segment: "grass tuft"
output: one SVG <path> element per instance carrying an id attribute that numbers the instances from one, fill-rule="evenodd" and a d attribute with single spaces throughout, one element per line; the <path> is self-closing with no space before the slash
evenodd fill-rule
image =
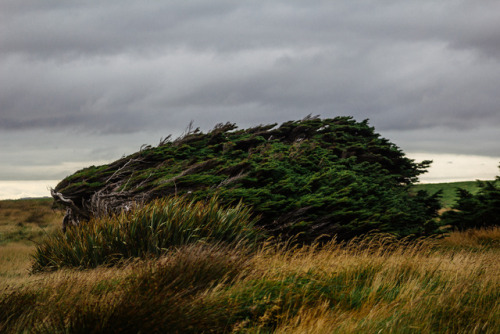
<path id="1" fill-rule="evenodd" d="M 260 232 L 254 227 L 255 219 L 251 217 L 250 210 L 240 203 L 236 207 L 226 208 L 221 206 L 215 197 L 206 202 L 194 201 L 179 197 L 159 199 L 120 215 L 93 219 L 77 228 L 68 230 L 65 234 L 61 232 L 50 235 L 37 245 L 34 259 L 33 272 L 55 270 L 63 267 L 94 268 L 101 265 L 114 265 L 126 259 L 133 258 L 146 258 L 152 256 L 158 256 L 170 250 L 174 247 L 194 243 L 252 243 L 258 240 L 261 236 Z"/>
<path id="2" fill-rule="evenodd" d="M 471 229 L 463 231 L 454 231 L 448 234 L 443 240 L 443 246 L 454 248 L 467 248 L 474 249 L 491 248 L 495 248 L 500 249 L 500 227 L 488 227 L 475 229 Z"/>

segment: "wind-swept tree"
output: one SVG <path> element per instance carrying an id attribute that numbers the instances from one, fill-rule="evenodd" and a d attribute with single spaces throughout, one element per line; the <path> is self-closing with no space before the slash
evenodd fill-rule
<path id="1" fill-rule="evenodd" d="M 135 202 L 147 202 L 156 198 L 171 195 L 184 195 L 200 201 L 215 195 L 225 204 L 234 204 L 240 201 L 249 206 L 259 218 L 258 225 L 271 234 L 287 237 L 298 235 L 304 240 L 312 240 L 323 235 L 345 239 L 375 230 L 392 233 L 402 237 L 428 235 L 437 232 L 436 213 L 439 207 L 437 195 L 431 196 L 424 192 L 413 194 L 410 190 L 411 186 L 426 169 L 430 162 L 414 163 L 395 145 L 375 132 L 367 121 L 357 122 L 350 117 L 338 117 L 331 119 L 308 117 L 302 120 L 287 122 L 278 127 L 274 124 L 238 131 L 233 123 L 221 124 L 206 134 L 196 129 L 173 141 L 162 141 L 158 147 L 147 147 L 136 153 L 105 166 L 86 168 L 68 177 L 58 184 L 53 194 L 56 201 L 69 209 L 70 221 L 85 220 L 91 217 L 127 208 Z"/>

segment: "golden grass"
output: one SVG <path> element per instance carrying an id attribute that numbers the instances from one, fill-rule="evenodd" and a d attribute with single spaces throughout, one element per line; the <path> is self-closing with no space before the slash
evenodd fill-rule
<path id="1" fill-rule="evenodd" d="M 249 256 L 244 250 L 222 251 L 219 246 L 191 245 L 158 260 L 137 261 L 118 268 L 100 268 L 83 271 L 65 270 L 26 277 L 2 291 L 4 296 L 15 290 L 29 296 L 40 294 L 28 313 L 20 317 L 20 324 L 6 328 L 20 328 L 23 319 L 31 319 L 31 326 L 41 326 L 40 319 L 53 326 L 61 323 L 79 323 L 81 314 L 65 309 L 70 305 L 80 312 L 91 312 L 96 328 L 105 328 L 112 316 L 118 327 L 124 320 L 134 323 L 134 313 L 151 314 L 164 320 L 167 314 L 176 314 L 173 326 L 189 333 L 189 322 L 204 330 L 221 332 L 334 333 L 373 333 L 377 332 L 400 333 L 493 333 L 500 327 L 500 268 L 498 249 L 439 249 L 441 241 L 401 242 L 384 238 L 369 241 L 360 240 L 347 244 L 330 243 L 321 247 L 305 247 L 293 249 L 268 245 Z M 230 265 L 238 273 L 229 280 L 227 274 L 213 276 L 213 272 Z M 209 274 L 216 278 L 214 282 L 193 290 Z M 180 325 L 183 316 L 187 327 Z M 168 308 L 161 303 L 168 300 Z M 44 318 L 39 318 L 42 312 L 46 312 Z"/>
<path id="2" fill-rule="evenodd" d="M 459 247 L 500 247 L 500 227 L 496 226 L 497 227 L 492 227 L 477 229 L 472 229 L 464 231 L 454 231 L 444 238 L 442 243 L 444 246 Z"/>
<path id="3" fill-rule="evenodd" d="M 486 332 L 493 333 L 500 327 L 500 264 L 498 260 L 500 252 L 496 251 L 473 252 L 466 250 L 447 253 L 435 251 L 433 247 L 419 245 L 417 250 L 410 245 L 390 253 L 373 254 L 372 251 L 361 251 L 355 248 L 353 253 L 337 247 L 312 252 L 308 249 L 294 252 L 285 257 L 281 254 L 275 256 L 258 258 L 259 267 L 272 267 L 280 263 L 279 275 L 284 276 L 299 272 L 304 273 L 317 273 L 325 278 L 342 272 L 345 278 L 345 294 L 352 294 L 357 290 L 356 281 L 359 277 L 359 272 L 368 272 L 371 278 L 364 286 L 367 291 L 360 307 L 351 309 L 333 304 L 327 300 L 319 300 L 314 307 L 306 306 L 302 307 L 297 314 L 287 316 L 281 319 L 276 331 L 278 333 L 358 333 L 393 332 L 398 333 L 403 331 L 423 333 L 446 332 Z M 385 298 L 383 292 L 394 295 Z"/>
<path id="4" fill-rule="evenodd" d="M 0 246 L 0 287 L 5 284 L 11 284 L 27 277 L 31 264 L 31 255 L 34 251 L 34 247 L 26 244 L 17 242 L 18 243 L 10 243 L 7 245 Z"/>
<path id="5" fill-rule="evenodd" d="M 4 245 L 13 242 L 23 242 L 31 245 L 33 241 L 39 241 L 44 235 L 60 228 L 62 220 L 62 213 L 57 211 L 52 210 L 52 199 L 28 199 L 26 200 L 6 200 L 0 201 L 0 245 Z"/>
<path id="6" fill-rule="evenodd" d="M 293 247 L 269 244 L 252 251 L 234 246 L 199 244 L 177 247 L 160 259 L 133 260 L 126 264 L 111 268 L 100 267 L 90 270 L 66 270 L 30 275 L 28 271 L 34 246 L 21 241 L 4 243 L 0 248 L 0 332 L 15 333 L 26 331 L 37 332 L 169 332 L 196 333 L 200 332 L 279 333 L 497 333 L 500 326 L 500 228 L 451 233 L 440 240 L 400 241 L 384 236 L 354 240 L 346 244 L 333 242 L 320 246 Z"/>

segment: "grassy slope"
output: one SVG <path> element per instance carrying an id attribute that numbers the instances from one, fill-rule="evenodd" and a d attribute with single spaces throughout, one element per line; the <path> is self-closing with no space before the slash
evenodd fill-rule
<path id="1" fill-rule="evenodd" d="M 432 194 L 442 189 L 443 191 L 443 195 L 441 199 L 442 206 L 445 208 L 450 208 L 455 202 L 457 198 L 456 191 L 457 188 L 462 188 L 467 190 L 474 194 L 479 190 L 478 186 L 476 181 L 466 181 L 462 182 L 440 183 L 418 184 L 414 186 L 415 191 L 421 190 L 425 190 Z"/>
<path id="2" fill-rule="evenodd" d="M 136 261 L 119 268 L 99 268 L 85 271 L 63 270 L 48 274 L 28 275 L 30 244 L 24 240 L 10 238 L 0 246 L 0 332 L 13 333 L 29 330 L 36 332 L 103 332 L 136 331 L 153 332 L 163 329 L 188 333 L 200 331 L 262 333 L 276 332 L 343 333 L 378 332 L 427 333 L 472 333 L 477 332 L 494 333 L 500 326 L 500 264 L 497 260 L 500 254 L 500 228 L 495 230 L 454 233 L 441 241 L 408 244 L 398 243 L 382 238 L 360 245 L 359 241 L 346 245 L 332 244 L 320 250 L 308 247 L 292 250 L 267 246 L 250 255 L 243 249 L 203 244 L 185 246 L 159 260 Z M 2 219 L 4 229 L 16 229 L 16 223 L 25 221 L 35 202 L 0 203 L 0 212 L 18 206 L 9 216 L 9 223 Z M 56 225 L 48 224 L 48 228 L 57 229 Z"/>

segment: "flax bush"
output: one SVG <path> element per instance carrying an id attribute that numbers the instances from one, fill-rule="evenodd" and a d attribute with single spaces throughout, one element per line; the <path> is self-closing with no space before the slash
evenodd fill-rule
<path id="1" fill-rule="evenodd" d="M 255 220 L 251 215 L 249 208 L 244 207 L 241 203 L 233 207 L 224 207 L 219 204 L 217 198 L 213 197 L 207 201 L 195 201 L 180 197 L 170 197 L 155 200 L 145 205 L 117 215 L 92 219 L 76 228 L 68 230 L 65 234 L 61 232 L 50 235 L 37 245 L 32 269 L 34 272 L 58 269 L 62 267 L 94 268 L 100 265 L 113 265 L 130 258 L 157 256 L 165 253 L 174 247 L 195 243 L 237 243 L 252 244 L 264 235 L 254 226 Z"/>

